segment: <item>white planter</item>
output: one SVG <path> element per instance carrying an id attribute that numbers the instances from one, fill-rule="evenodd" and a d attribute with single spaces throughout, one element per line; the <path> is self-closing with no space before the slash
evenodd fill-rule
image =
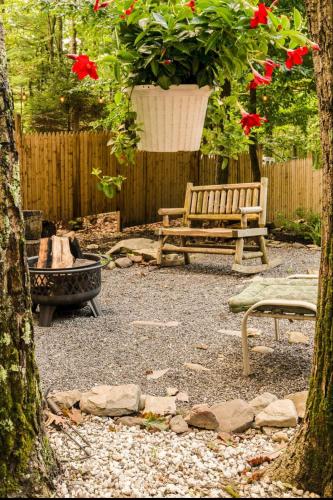
<path id="1" fill-rule="evenodd" d="M 154 152 L 196 151 L 200 149 L 202 135 L 209 97 L 213 90 L 207 86 L 200 88 L 196 85 L 187 85 L 171 86 L 168 90 L 164 90 L 157 86 L 148 85 L 135 86 L 131 93 L 131 98 L 134 110 L 137 114 L 137 125 L 144 130 L 140 134 L 141 139 L 138 145 L 139 150 Z"/>

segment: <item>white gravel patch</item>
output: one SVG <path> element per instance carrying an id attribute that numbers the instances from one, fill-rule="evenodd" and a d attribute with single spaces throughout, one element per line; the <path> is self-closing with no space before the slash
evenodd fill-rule
<path id="1" fill-rule="evenodd" d="M 152 433 L 137 427 L 129 428 L 115 425 L 112 419 L 93 417 L 88 417 L 79 428 L 80 433 L 91 443 L 91 458 L 87 459 L 84 453 L 62 432 L 50 429 L 50 439 L 63 466 L 63 473 L 57 480 L 55 498 L 110 498 L 114 497 L 151 498 L 203 498 L 229 498 L 228 487 L 232 487 L 239 497 L 268 498 L 318 498 L 313 494 L 293 489 L 281 483 L 263 480 L 249 484 L 249 479 L 254 472 L 266 466 L 251 468 L 247 461 L 256 456 L 270 454 L 278 449 L 278 445 L 268 436 L 253 431 L 244 439 L 236 437 L 235 446 L 226 446 L 214 432 L 194 430 L 185 435 L 179 436 L 171 432 L 162 432 Z M 293 436 L 294 430 L 288 430 L 289 437 Z"/>

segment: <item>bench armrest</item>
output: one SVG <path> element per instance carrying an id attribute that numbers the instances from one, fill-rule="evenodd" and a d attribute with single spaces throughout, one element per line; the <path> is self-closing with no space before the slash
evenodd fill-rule
<path id="1" fill-rule="evenodd" d="M 185 209 L 183 208 L 162 208 L 158 210 L 158 214 L 163 216 L 168 215 L 182 215 L 185 213 Z"/>
<path id="2" fill-rule="evenodd" d="M 237 213 L 244 215 L 251 214 L 258 214 L 262 212 L 263 211 L 262 207 L 258 206 L 254 207 L 241 207 L 237 209 Z"/>
<path id="3" fill-rule="evenodd" d="M 186 213 L 186 210 L 183 208 L 163 208 L 158 210 L 158 214 L 162 216 L 163 216 L 163 226 L 166 227 L 170 227 L 170 225 L 169 216 L 173 216 L 182 215 Z"/>

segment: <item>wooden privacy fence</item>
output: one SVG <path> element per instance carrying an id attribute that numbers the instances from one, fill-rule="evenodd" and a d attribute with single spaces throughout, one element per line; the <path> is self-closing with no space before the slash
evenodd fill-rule
<path id="1" fill-rule="evenodd" d="M 45 218 L 56 220 L 68 220 L 76 217 L 117 210 L 121 212 L 123 224 L 128 226 L 158 221 L 157 210 L 162 207 L 175 207 L 182 206 L 187 182 L 198 184 L 215 184 L 217 163 L 215 157 L 205 157 L 198 153 L 138 153 L 135 166 L 120 166 L 110 154 L 107 144 L 109 132 L 80 132 L 78 133 L 60 133 L 26 134 L 18 138 L 24 209 L 42 209 Z M 287 216 L 292 216 L 295 210 L 300 207 L 320 212 L 322 171 L 313 171 L 310 158 L 262 167 L 262 175 L 269 177 L 268 220 L 273 221 L 279 211 Z M 91 174 L 92 168 L 102 168 L 104 175 L 123 175 L 127 178 L 121 192 L 112 200 L 107 199 L 96 187 L 96 180 Z M 228 182 L 252 182 L 252 176 L 249 157 L 243 154 L 239 160 L 231 162 Z"/>

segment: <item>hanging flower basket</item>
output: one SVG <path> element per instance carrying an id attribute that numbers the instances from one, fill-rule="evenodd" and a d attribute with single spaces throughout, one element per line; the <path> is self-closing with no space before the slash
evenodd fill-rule
<path id="1" fill-rule="evenodd" d="M 212 91 L 208 85 L 200 88 L 196 85 L 173 85 L 167 90 L 151 85 L 142 85 L 134 87 L 131 93 L 131 99 L 134 110 L 137 114 L 137 123 L 141 129 L 138 150 L 161 152 L 196 151 L 200 149 L 202 135 L 209 97 Z"/>

